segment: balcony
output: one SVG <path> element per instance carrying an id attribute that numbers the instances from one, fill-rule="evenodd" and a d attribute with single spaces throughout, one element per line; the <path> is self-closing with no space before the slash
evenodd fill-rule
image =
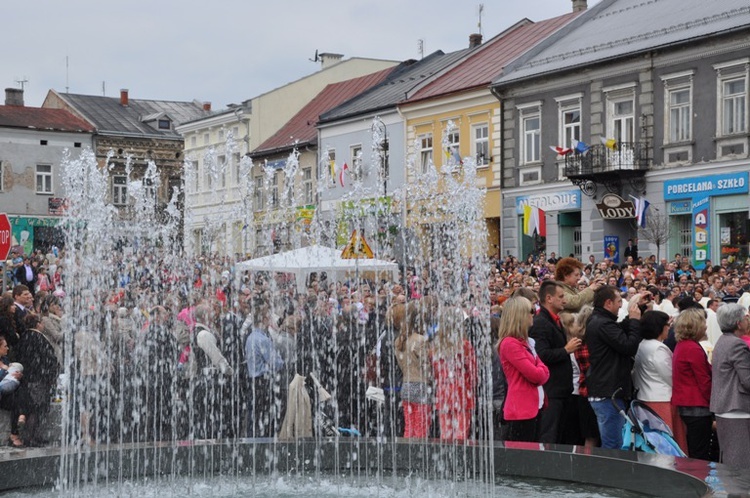
<path id="1" fill-rule="evenodd" d="M 645 183 L 644 176 L 650 165 L 650 150 L 646 142 L 621 142 L 614 149 L 602 144 L 591 145 L 585 153 L 573 152 L 565 156 L 565 176 L 581 189 L 585 194 L 591 197 L 595 195 L 598 185 L 604 185 L 608 192 L 621 194 L 623 182 L 627 181 L 635 191 L 643 193 L 645 189 Z"/>

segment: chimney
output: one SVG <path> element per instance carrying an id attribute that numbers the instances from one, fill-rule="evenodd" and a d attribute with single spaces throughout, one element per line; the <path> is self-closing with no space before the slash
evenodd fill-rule
<path id="1" fill-rule="evenodd" d="M 204 111 L 211 111 L 211 102 L 210 102 L 206 101 L 208 102 L 203 102 L 203 106 L 202 106 Z"/>
<path id="2" fill-rule="evenodd" d="M 587 9 L 587 0 L 572 0 L 572 8 L 573 12 L 579 12 L 583 11 Z"/>
<path id="3" fill-rule="evenodd" d="M 321 70 L 331 66 L 339 61 L 343 58 L 343 54 L 327 53 L 319 53 L 319 57 L 321 64 Z"/>
<path id="4" fill-rule="evenodd" d="M 481 45 L 482 43 L 482 34 L 476 33 L 469 35 L 469 48 L 475 48 Z"/>
<path id="5" fill-rule="evenodd" d="M 5 105 L 10 106 L 24 106 L 23 93 L 23 89 L 13 88 L 6 88 L 5 90 L 6 96 L 5 101 Z"/>
<path id="6" fill-rule="evenodd" d="M 127 107 L 129 104 L 129 96 L 128 94 L 129 90 L 127 89 L 121 89 L 120 92 L 120 105 Z"/>

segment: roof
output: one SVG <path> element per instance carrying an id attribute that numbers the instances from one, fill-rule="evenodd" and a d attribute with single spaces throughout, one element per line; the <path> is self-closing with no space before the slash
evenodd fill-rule
<path id="1" fill-rule="evenodd" d="M 68 110 L 40 108 L 10 105 L 0 106 L 0 127 L 22 128 L 53 131 L 74 132 L 93 133 L 94 129 L 90 124 L 67 111 Z"/>
<path id="2" fill-rule="evenodd" d="M 410 92 L 451 65 L 462 59 L 474 49 L 469 48 L 446 54 L 441 51 L 437 51 L 416 62 L 407 61 L 399 65 L 383 82 L 367 91 L 320 116 L 320 122 L 332 121 L 392 107 L 404 101 Z"/>
<path id="3" fill-rule="evenodd" d="M 190 120 L 209 115 L 211 111 L 204 111 L 200 104 L 193 102 L 163 101 L 128 98 L 128 106 L 121 106 L 119 97 L 112 97 L 59 93 L 57 95 L 94 125 L 99 133 L 114 133 L 128 135 L 142 135 L 159 136 L 165 138 L 182 138 L 173 128 L 168 130 L 158 128 L 158 121 L 153 120 L 154 116 L 169 118 L 176 125 Z M 147 117 L 150 122 L 143 122 Z"/>
<path id="4" fill-rule="evenodd" d="M 536 44 L 558 30 L 580 14 L 580 12 L 574 12 L 534 23 L 525 19 L 489 40 L 454 68 L 418 90 L 409 99 L 409 103 L 472 88 L 489 86 L 493 78 L 498 76 L 507 64 Z"/>
<path id="5" fill-rule="evenodd" d="M 750 26 L 750 6 L 747 0 L 725 0 L 717 1 L 695 0 L 605 0 L 589 9 L 543 44 L 506 69 L 506 74 L 500 76 L 493 83 L 499 85 L 522 80 L 553 72 L 566 70 L 676 44 L 683 43 L 709 36 L 733 31 Z"/>
<path id="6" fill-rule="evenodd" d="M 328 85 L 293 117 L 277 132 L 257 147 L 252 154 L 254 156 L 290 148 L 297 144 L 304 144 L 316 141 L 317 137 L 317 130 L 316 126 L 320 115 L 381 82 L 395 69 L 389 68 L 368 75 Z"/>

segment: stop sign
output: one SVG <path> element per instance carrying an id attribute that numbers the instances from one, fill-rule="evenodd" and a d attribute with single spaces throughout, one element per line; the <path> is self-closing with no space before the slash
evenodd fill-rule
<path id="1" fill-rule="evenodd" d="M 6 213 L 0 213 L 0 261 L 6 260 L 11 247 L 11 228 L 10 223 L 8 217 Z"/>

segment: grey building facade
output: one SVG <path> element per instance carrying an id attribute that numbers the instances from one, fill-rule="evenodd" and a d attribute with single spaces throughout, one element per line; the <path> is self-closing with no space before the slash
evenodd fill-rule
<path id="1" fill-rule="evenodd" d="M 679 254 L 690 257 L 697 270 L 723 257 L 744 262 L 748 255 L 748 97 L 750 6 L 739 0 L 716 3 L 670 0 L 646 3 L 631 0 L 605 0 L 590 9 L 532 53 L 522 59 L 493 82 L 493 90 L 501 102 L 503 119 L 503 176 L 502 253 L 522 257 L 544 251 L 586 259 L 591 253 L 599 260 L 606 256 L 624 264 L 623 250 L 629 238 L 640 237 L 639 256 L 658 255 L 652 220 L 664 219 L 659 246 L 660 258 Z M 530 205 L 545 210 L 546 236 L 523 234 L 523 205 Z M 651 204 L 645 214 L 649 231 L 639 227 L 636 209 L 643 198 Z"/>

